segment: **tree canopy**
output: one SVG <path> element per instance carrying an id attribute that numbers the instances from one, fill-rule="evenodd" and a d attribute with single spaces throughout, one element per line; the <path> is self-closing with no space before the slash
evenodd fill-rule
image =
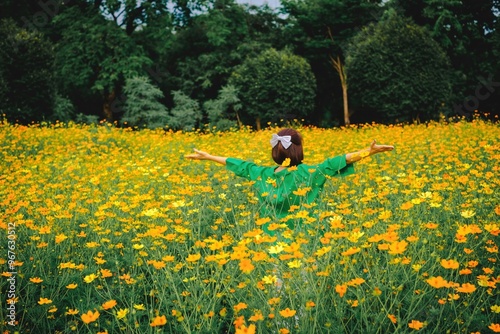
<path id="1" fill-rule="evenodd" d="M 435 119 L 441 114 L 462 116 L 473 109 L 496 115 L 500 114 L 498 54 L 500 0 L 458 1 L 418 0 L 282 0 L 278 8 L 237 3 L 236 0 L 159 0 L 131 1 L 125 0 L 17 1 L 5 0 L 0 3 L 1 36 L 0 47 L 0 110 L 9 120 L 24 123 L 58 118 L 62 120 L 90 117 L 120 122 L 126 109 L 115 107 L 125 103 L 125 86 L 130 78 L 143 78 L 149 84 L 137 85 L 152 93 L 161 92 L 155 99 L 160 110 L 169 110 L 169 119 L 180 128 L 190 128 L 190 115 L 195 115 L 194 125 L 215 124 L 228 128 L 238 124 L 254 125 L 258 120 L 264 124 L 294 115 L 309 124 L 328 126 L 353 123 L 381 120 L 387 122 Z M 476 97 L 477 86 L 486 88 L 489 92 Z M 396 15 L 400 23 L 387 18 Z M 406 33 L 394 31 L 396 26 Z"/>

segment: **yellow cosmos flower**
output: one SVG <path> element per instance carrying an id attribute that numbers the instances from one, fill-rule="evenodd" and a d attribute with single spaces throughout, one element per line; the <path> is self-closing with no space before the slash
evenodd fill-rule
<path id="1" fill-rule="evenodd" d="M 201 258 L 201 254 L 199 253 L 195 254 L 190 254 L 186 259 L 187 262 L 196 262 Z"/>
<path id="2" fill-rule="evenodd" d="M 79 284 L 72 283 L 68 285 L 65 287 L 68 289 L 75 289 L 78 285 Z"/>
<path id="3" fill-rule="evenodd" d="M 84 277 L 84 282 L 86 283 L 90 283 L 94 281 L 97 277 L 96 275 L 92 273 L 93 274 L 88 275 Z"/>
<path id="4" fill-rule="evenodd" d="M 290 166 L 291 160 L 290 158 L 285 158 L 281 165 L 281 166 L 286 167 Z"/>
<path id="5" fill-rule="evenodd" d="M 33 283 L 37 284 L 43 282 L 43 279 L 42 279 L 38 277 L 35 277 L 28 279 Z"/>
<path id="6" fill-rule="evenodd" d="M 129 309 L 119 309 L 116 314 L 116 318 L 119 319 L 124 319 L 127 315 L 129 313 Z"/>
<path id="7" fill-rule="evenodd" d="M 49 304 L 52 303 L 52 300 L 48 299 L 49 298 L 40 297 L 39 301 L 38 302 L 39 305 Z"/>
<path id="8" fill-rule="evenodd" d="M 79 311 L 78 309 L 67 309 L 69 310 L 65 312 L 65 315 L 76 315 L 80 312 Z"/>

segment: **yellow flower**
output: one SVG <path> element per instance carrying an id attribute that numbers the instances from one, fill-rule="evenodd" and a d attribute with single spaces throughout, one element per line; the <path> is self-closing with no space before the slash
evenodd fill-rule
<path id="1" fill-rule="evenodd" d="M 465 218 L 469 218 L 473 217 L 476 213 L 472 210 L 465 210 L 461 212 L 461 216 Z"/>
<path id="2" fill-rule="evenodd" d="M 281 166 L 286 167 L 290 166 L 291 160 L 290 158 L 285 158 L 281 165 Z"/>
<path id="3" fill-rule="evenodd" d="M 296 259 L 296 260 L 288 262 L 287 264 L 289 268 L 300 268 L 302 266 L 302 262 L 300 260 Z"/>
<path id="4" fill-rule="evenodd" d="M 38 277 L 35 277 L 28 279 L 33 283 L 37 284 L 43 282 L 43 279 L 42 279 Z"/>
<path id="5" fill-rule="evenodd" d="M 97 277 L 96 275 L 92 273 L 93 274 L 88 275 L 84 277 L 84 282 L 89 283 L 93 282 Z"/>
<path id="6" fill-rule="evenodd" d="M 133 305 L 134 309 L 139 310 L 146 310 L 145 306 L 143 305 L 145 304 L 135 304 Z"/>
<path id="7" fill-rule="evenodd" d="M 190 254 L 186 259 L 187 262 L 196 262 L 201 258 L 201 254 L 199 253 L 195 254 Z"/>
<path id="8" fill-rule="evenodd" d="M 494 305 L 492 306 L 491 307 L 491 311 L 494 313 L 500 313 L 500 306 L 498 305 Z"/>
<path id="9" fill-rule="evenodd" d="M 272 284 L 276 283 L 278 279 L 277 278 L 275 275 L 267 275 L 269 276 L 264 276 L 262 279 L 262 281 L 266 284 Z"/>
<path id="10" fill-rule="evenodd" d="M 79 310 L 77 309 L 68 309 L 68 310 L 66 313 L 65 311 L 65 315 L 75 315 L 79 313 Z"/>
<path id="11" fill-rule="evenodd" d="M 129 309 L 119 309 L 116 314 L 117 319 L 121 319 L 125 318 L 128 313 L 129 313 Z"/>
<path id="12" fill-rule="evenodd" d="M 68 285 L 65 287 L 68 289 L 75 289 L 78 285 L 79 284 L 72 283 Z"/>
<path id="13" fill-rule="evenodd" d="M 39 305 L 49 304 L 52 303 L 52 300 L 48 299 L 49 298 L 40 297 L 39 301 L 38 302 Z"/>

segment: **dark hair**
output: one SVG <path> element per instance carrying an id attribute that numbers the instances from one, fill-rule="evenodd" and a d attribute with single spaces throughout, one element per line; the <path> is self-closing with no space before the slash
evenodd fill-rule
<path id="1" fill-rule="evenodd" d="M 272 158 L 277 164 L 281 165 L 286 158 L 290 158 L 290 166 L 296 166 L 302 163 L 303 158 L 304 159 L 302 143 L 302 137 L 297 131 L 293 129 L 287 128 L 288 129 L 283 129 L 276 134 L 282 136 L 291 136 L 291 140 L 292 144 L 286 149 L 284 147 L 280 142 L 272 148 Z"/>

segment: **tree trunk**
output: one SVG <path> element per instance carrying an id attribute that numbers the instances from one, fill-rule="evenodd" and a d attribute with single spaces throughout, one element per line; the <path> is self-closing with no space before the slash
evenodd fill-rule
<path id="1" fill-rule="evenodd" d="M 347 78 L 345 73 L 344 66 L 341 62 L 340 57 L 337 56 L 337 59 L 334 59 L 331 55 L 330 58 L 335 69 L 339 75 L 340 80 L 341 82 L 343 97 L 343 106 L 344 122 L 346 126 L 350 125 L 349 109 L 348 104 L 348 93 Z"/>
<path id="2" fill-rule="evenodd" d="M 259 132 L 261 129 L 261 119 L 262 118 L 258 117 L 256 119 L 256 128 Z"/>
<path id="3" fill-rule="evenodd" d="M 335 60 L 330 54 L 330 58 L 332 62 L 333 66 L 339 75 L 341 83 L 343 95 L 343 104 L 344 122 L 346 126 L 350 125 L 350 121 L 348 103 L 348 94 L 347 77 L 344 68 L 344 66 L 341 61 L 339 55 Z M 330 38 L 332 42 L 334 42 L 333 35 L 331 31 L 330 27 L 328 27 L 328 33 Z"/>
<path id="4" fill-rule="evenodd" d="M 107 122 L 113 122 L 114 118 L 113 115 L 112 104 L 115 98 L 115 91 L 113 90 L 112 92 L 105 97 L 105 100 L 103 106 L 103 113 L 104 117 Z"/>

